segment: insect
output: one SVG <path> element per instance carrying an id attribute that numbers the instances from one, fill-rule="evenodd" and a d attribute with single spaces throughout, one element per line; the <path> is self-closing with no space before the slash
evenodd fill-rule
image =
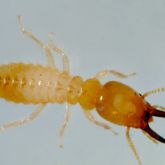
<path id="1" fill-rule="evenodd" d="M 96 119 L 91 112 L 92 110 L 96 110 L 102 118 L 110 122 L 126 127 L 126 136 L 129 144 L 137 160 L 139 165 L 141 164 L 141 161 L 132 140 L 130 136 L 130 128 L 134 128 L 141 129 L 145 135 L 147 135 L 152 141 L 165 143 L 165 139 L 150 128 L 149 123 L 153 121 L 153 116 L 161 117 L 165 117 L 165 112 L 163 107 L 151 105 L 144 99 L 148 96 L 160 92 L 164 92 L 165 88 L 160 88 L 147 92 L 142 95 L 130 87 L 122 83 L 115 81 L 110 81 L 102 85 L 100 79 L 109 75 L 113 75 L 123 79 L 135 74 L 133 73 L 127 75 L 114 70 L 105 70 L 98 73 L 90 79 L 84 80 L 79 76 L 74 76 L 70 74 L 69 65 L 69 60 L 64 52 L 54 44 L 52 34 L 49 34 L 48 38 L 49 40 L 48 44 L 45 44 L 31 33 L 24 28 L 22 17 L 18 17 L 21 32 L 25 35 L 29 37 L 44 50 L 47 58 L 48 64 L 47 66 L 29 64 L 19 63 L 13 63 L 4 65 L 0 65 L 0 97 L 9 101 L 26 104 L 35 104 L 39 107 L 31 115 L 22 119 L 0 126 L 0 131 L 3 131 L 9 128 L 19 126 L 35 119 L 43 110 L 48 103 L 57 103 L 61 104 L 66 103 L 66 111 L 64 121 L 60 130 L 60 136 L 63 137 L 64 131 L 69 121 L 71 112 L 70 107 L 75 104 L 79 103 L 83 110 L 86 117 L 95 124 L 106 129 L 110 129 L 115 134 L 117 133 L 112 130 L 110 126 Z M 56 66 L 52 54 L 54 52 L 58 53 L 61 57 L 63 62 L 63 69 L 59 70 Z"/>

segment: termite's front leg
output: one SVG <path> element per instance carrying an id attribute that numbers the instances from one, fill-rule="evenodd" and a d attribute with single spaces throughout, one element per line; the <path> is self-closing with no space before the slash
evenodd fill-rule
<path id="1" fill-rule="evenodd" d="M 132 76 L 136 74 L 135 72 L 129 73 L 131 74 L 126 74 L 119 72 L 115 70 L 105 70 L 98 72 L 94 77 L 94 78 L 99 79 L 101 79 L 110 75 L 113 75 L 119 78 L 129 78 L 127 77 Z"/>
<path id="2" fill-rule="evenodd" d="M 129 145 L 135 156 L 138 162 L 138 165 L 141 165 L 141 161 L 139 156 L 134 145 L 132 140 L 130 136 L 130 127 L 127 127 L 126 132 L 127 142 L 128 140 Z"/>
<path id="3" fill-rule="evenodd" d="M 113 134 L 114 133 L 116 135 L 118 134 L 113 130 L 112 129 L 110 126 L 105 123 L 102 122 L 97 120 L 90 111 L 85 111 L 84 109 L 84 113 L 88 120 L 100 127 L 102 127 L 102 128 L 111 130 Z"/>

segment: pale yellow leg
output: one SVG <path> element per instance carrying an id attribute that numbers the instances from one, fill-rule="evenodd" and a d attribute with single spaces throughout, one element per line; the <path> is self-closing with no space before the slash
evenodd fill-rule
<path id="1" fill-rule="evenodd" d="M 112 129 L 110 126 L 105 123 L 99 121 L 95 119 L 95 118 L 91 112 L 89 111 L 84 111 L 86 110 L 83 111 L 88 120 L 97 125 L 98 126 L 102 127 L 102 128 L 111 130 L 116 136 L 117 134 L 118 133 L 113 130 Z"/>
<path id="2" fill-rule="evenodd" d="M 69 74 L 70 69 L 68 57 L 67 56 L 61 48 L 57 47 L 55 43 L 54 44 L 53 33 L 49 33 L 48 37 L 49 41 L 48 45 L 50 48 L 52 50 L 61 56 L 63 63 L 63 71 L 68 72 Z"/>
<path id="3" fill-rule="evenodd" d="M 50 48 L 48 48 L 50 47 L 46 45 L 40 40 L 36 37 L 34 36 L 32 32 L 26 30 L 23 24 L 22 17 L 23 16 L 18 16 L 18 20 L 20 25 L 20 29 L 22 33 L 26 36 L 30 38 L 42 48 L 43 48 L 46 54 L 46 55 L 48 62 L 49 66 L 53 68 L 56 68 L 54 59 Z"/>
<path id="4" fill-rule="evenodd" d="M 143 95 L 144 98 L 157 93 L 164 92 L 165 92 L 165 88 L 158 88 L 153 90 L 152 90 L 145 93 Z"/>
<path id="5" fill-rule="evenodd" d="M 63 123 L 61 127 L 59 132 L 60 138 L 60 143 L 59 145 L 62 149 L 63 147 L 63 142 L 64 132 L 68 124 L 69 120 L 71 117 L 71 113 L 70 104 L 66 104 L 66 110 Z"/>
<path id="6" fill-rule="evenodd" d="M 0 131 L 4 131 L 9 128 L 14 128 L 18 126 L 22 125 L 33 120 L 37 117 L 38 117 L 38 116 L 43 110 L 46 105 L 44 104 L 43 104 L 39 106 L 36 111 L 35 111 L 27 117 L 23 119 L 19 120 L 17 120 L 13 122 L 8 123 L 1 126 L 0 127 Z"/>
<path id="7" fill-rule="evenodd" d="M 127 140 L 131 148 L 131 149 L 133 152 L 138 162 L 138 165 L 141 165 L 141 161 L 139 156 L 134 145 L 132 140 L 130 136 L 130 127 L 127 127 L 126 132 L 126 134 Z"/>
<path id="8" fill-rule="evenodd" d="M 124 74 L 120 72 L 113 70 L 105 70 L 98 72 L 94 77 L 94 78 L 101 79 L 110 75 L 113 75 L 119 78 L 128 78 L 129 76 L 133 76 L 137 73 L 134 72 L 129 74 Z"/>

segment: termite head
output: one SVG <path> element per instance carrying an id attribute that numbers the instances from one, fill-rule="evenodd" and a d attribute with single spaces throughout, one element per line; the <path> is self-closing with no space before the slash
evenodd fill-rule
<path id="1" fill-rule="evenodd" d="M 138 128 L 139 128 L 146 132 L 151 136 L 157 140 L 165 143 L 165 140 L 156 133 L 149 127 L 149 123 L 153 120 L 153 116 L 165 117 L 165 112 L 158 110 L 147 102 L 144 97 L 130 87 L 126 85 L 119 82 L 113 81 L 109 81 L 111 82 L 108 82 L 102 87 L 99 98 L 96 105 L 96 109 L 100 116 L 101 116 L 105 119 L 114 123 L 117 124 L 129 127 Z"/>

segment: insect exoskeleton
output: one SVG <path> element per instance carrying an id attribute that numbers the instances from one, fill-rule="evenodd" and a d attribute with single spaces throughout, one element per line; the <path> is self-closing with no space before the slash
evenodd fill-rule
<path id="1" fill-rule="evenodd" d="M 0 68 L 0 97 L 1 97 L 9 101 L 12 101 L 18 103 L 22 103 L 26 104 L 31 103 L 35 104 L 44 103 L 42 104 L 49 103 L 62 103 L 67 102 L 71 104 L 74 104 L 78 102 L 78 98 L 81 91 L 81 86 L 83 82 L 83 80 L 78 76 L 72 76 L 65 72 L 61 72 L 56 69 L 49 67 L 38 65 L 27 64 L 17 63 L 13 63 L 11 64 L 5 65 L 1 65 Z"/>
<path id="2" fill-rule="evenodd" d="M 23 119 L 8 123 L 0 126 L 0 131 L 4 131 L 6 129 L 16 127 L 35 119 L 43 110 L 47 103 L 66 103 L 66 111 L 64 121 L 60 131 L 60 136 L 63 137 L 64 131 L 68 123 L 71 114 L 70 105 L 78 103 L 80 104 L 87 118 L 96 125 L 110 130 L 115 134 L 117 133 L 112 130 L 110 126 L 103 122 L 97 120 L 90 111 L 96 109 L 96 110 L 100 116 L 109 121 L 119 125 L 126 126 L 126 136 L 129 144 L 137 160 L 139 165 L 141 165 L 141 161 L 129 134 L 131 127 L 136 128 L 140 128 L 151 140 L 155 142 L 159 141 L 165 144 L 165 139 L 152 130 L 149 126 L 149 123 L 153 120 L 153 116 L 165 117 L 165 108 L 158 106 L 153 106 L 145 100 L 146 97 L 152 94 L 165 91 L 165 88 L 160 88 L 144 93 L 146 94 L 141 95 L 130 87 L 122 83 L 115 81 L 110 81 L 102 85 L 100 79 L 110 74 L 111 74 L 120 78 L 125 78 L 135 74 L 133 73 L 127 75 L 115 70 L 106 70 L 99 72 L 92 78 L 85 81 L 79 76 L 72 76 L 70 73 L 69 61 L 64 51 L 55 45 L 51 35 L 48 36 L 49 41 L 47 45 L 44 43 L 30 32 L 26 30 L 23 24 L 21 15 L 18 18 L 21 32 L 26 36 L 30 38 L 39 46 L 43 49 L 46 55 L 48 64 L 47 66 L 18 63 L 13 63 L 5 65 L 0 65 L 0 97 L 16 103 L 33 104 L 39 104 L 38 109 Z M 61 71 L 57 69 L 52 53 L 55 52 L 62 57 L 63 65 L 63 70 Z"/>

